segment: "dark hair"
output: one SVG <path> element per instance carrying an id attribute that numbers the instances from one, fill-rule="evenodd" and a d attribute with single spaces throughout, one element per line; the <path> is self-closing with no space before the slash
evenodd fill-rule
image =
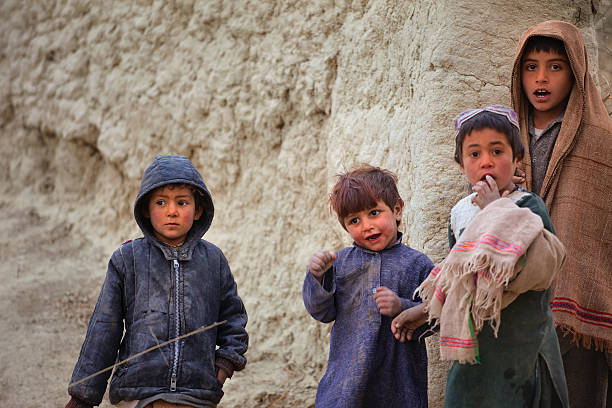
<path id="1" fill-rule="evenodd" d="M 475 130 L 481 130 L 487 128 L 495 130 L 506 135 L 508 141 L 511 146 L 513 154 L 513 159 L 522 158 L 524 154 L 524 148 L 520 138 L 519 130 L 516 126 L 512 125 L 508 119 L 501 115 L 487 111 L 483 111 L 463 123 L 455 139 L 456 144 L 454 158 L 457 163 L 463 166 L 462 157 L 462 147 L 465 137 Z"/>
<path id="2" fill-rule="evenodd" d="M 533 51 L 540 52 L 538 51 L 549 52 L 555 52 L 559 54 L 567 56 L 563 40 L 545 36 L 531 36 L 527 41 L 523 49 L 523 56 L 524 56 Z"/>
<path id="3" fill-rule="evenodd" d="M 392 210 L 401 198 L 397 188 L 397 176 L 390 171 L 365 164 L 352 171 L 337 175 L 338 179 L 330 195 L 330 208 L 335 212 L 340 223 L 345 229 L 344 218 L 350 214 L 368 209 L 376 206 L 377 201 L 381 200 Z"/>

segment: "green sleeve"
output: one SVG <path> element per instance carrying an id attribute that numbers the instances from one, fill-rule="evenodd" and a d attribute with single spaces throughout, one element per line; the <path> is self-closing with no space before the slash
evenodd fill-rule
<path id="1" fill-rule="evenodd" d="M 552 233 L 556 235 L 549 213 L 544 202 L 540 197 L 533 193 L 530 193 L 516 202 L 516 205 L 523 208 L 528 208 L 534 213 L 540 216 L 543 222 L 545 229 Z"/>

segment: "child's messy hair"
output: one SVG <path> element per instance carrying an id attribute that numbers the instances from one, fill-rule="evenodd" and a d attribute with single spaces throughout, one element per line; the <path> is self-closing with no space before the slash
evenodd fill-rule
<path id="1" fill-rule="evenodd" d="M 533 51 L 540 52 L 555 52 L 561 55 L 567 55 L 563 41 L 559 39 L 551 37 L 543 36 L 531 36 L 527 41 L 523 49 L 523 56 L 524 56 Z"/>
<path id="2" fill-rule="evenodd" d="M 361 211 L 376 206 L 377 201 L 382 200 L 391 210 L 401 198 L 397 188 L 397 176 L 391 171 L 372 166 L 368 164 L 364 164 L 354 170 L 346 173 L 336 175 L 338 179 L 330 195 L 330 207 L 335 212 L 340 223 L 345 229 L 344 220 L 349 214 Z"/>
<path id="3" fill-rule="evenodd" d="M 524 147 L 521 141 L 520 134 L 518 128 L 514 125 L 504 116 L 488 111 L 482 111 L 469 119 L 462 123 L 455 138 L 456 143 L 455 148 L 454 159 L 458 164 L 463 165 L 462 158 L 462 148 L 465 137 L 475 130 L 478 131 L 486 128 L 495 130 L 506 135 L 508 141 L 511 146 L 513 154 L 513 159 L 517 158 L 522 159 L 524 155 Z"/>

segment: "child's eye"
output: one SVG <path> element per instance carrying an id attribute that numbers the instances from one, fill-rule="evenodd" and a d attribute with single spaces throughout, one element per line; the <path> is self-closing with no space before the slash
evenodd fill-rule
<path id="1" fill-rule="evenodd" d="M 524 69 L 528 71 L 532 71 L 536 69 L 536 65 L 531 63 L 529 63 L 524 66 Z"/>
<path id="2" fill-rule="evenodd" d="M 188 202 L 184 200 L 179 200 L 178 203 L 179 206 L 184 206 L 188 204 Z"/>
<path id="3" fill-rule="evenodd" d="M 503 153 L 503 150 L 499 149 L 494 149 L 493 152 L 494 155 L 499 155 Z"/>
<path id="4" fill-rule="evenodd" d="M 477 151 L 473 151 L 468 153 L 468 157 L 472 158 L 476 158 L 480 155 L 479 154 Z"/>
<path id="5" fill-rule="evenodd" d="M 378 215 L 381 211 L 377 209 L 370 211 L 370 215 L 374 216 Z"/>
<path id="6" fill-rule="evenodd" d="M 558 71 L 563 69 L 562 65 L 558 64 L 553 64 L 552 63 L 551 68 L 554 71 Z"/>
<path id="7" fill-rule="evenodd" d="M 348 225 L 352 225 L 358 223 L 358 218 L 354 217 L 356 218 L 351 218 L 346 221 L 347 226 Z"/>
<path id="8" fill-rule="evenodd" d="M 158 200 L 157 201 L 156 199 L 155 204 L 161 206 L 165 205 L 165 201 L 160 199 Z"/>

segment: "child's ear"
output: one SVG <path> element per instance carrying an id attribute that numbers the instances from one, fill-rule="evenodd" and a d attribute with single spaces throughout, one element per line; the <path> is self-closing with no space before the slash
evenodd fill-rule
<path id="1" fill-rule="evenodd" d="M 198 205 L 195 212 L 194 216 L 194 220 L 199 220 L 200 218 L 203 213 L 203 209 L 202 207 Z"/>
<path id="2" fill-rule="evenodd" d="M 515 163 L 513 163 L 516 168 L 520 168 L 522 163 L 522 159 L 523 159 L 522 155 L 518 155 L 514 158 L 513 162 Z"/>
<path id="3" fill-rule="evenodd" d="M 461 173 L 467 176 L 463 165 L 461 164 L 463 163 L 458 163 Z"/>
<path id="4" fill-rule="evenodd" d="M 400 221 L 401 219 L 404 203 L 402 199 L 400 198 L 399 197 L 393 209 L 393 212 L 396 219 L 396 221 Z"/>

